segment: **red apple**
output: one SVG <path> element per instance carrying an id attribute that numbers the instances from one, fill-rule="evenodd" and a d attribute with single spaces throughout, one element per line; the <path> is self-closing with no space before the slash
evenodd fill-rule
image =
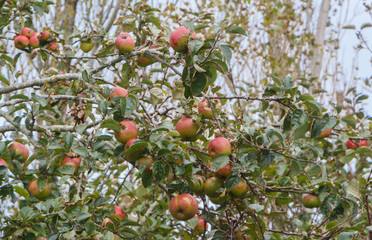
<path id="1" fill-rule="evenodd" d="M 140 156 L 144 153 L 145 149 L 146 148 L 142 148 L 137 150 L 136 151 L 126 155 L 125 158 L 126 159 L 130 162 L 134 162 L 139 159 Z M 134 142 L 138 141 L 138 139 L 130 139 L 125 145 L 124 150 L 124 154 L 126 153 Z"/>
<path id="2" fill-rule="evenodd" d="M 3 159 L 0 158 L 0 166 L 3 166 L 8 167 L 8 163 Z"/>
<path id="3" fill-rule="evenodd" d="M 321 203 L 321 202 L 318 196 L 313 195 L 311 194 L 307 194 L 309 195 L 305 195 L 302 199 L 303 206 L 307 208 L 315 208 L 320 207 Z"/>
<path id="4" fill-rule="evenodd" d="M 124 97 L 128 97 L 128 93 L 127 90 L 121 87 L 116 87 L 112 88 L 114 90 L 109 96 L 110 99 L 114 98 L 116 96 Z"/>
<path id="5" fill-rule="evenodd" d="M 348 149 L 355 149 L 362 146 L 366 146 L 368 145 L 367 140 L 359 140 L 357 143 L 356 140 L 349 139 L 346 143 L 347 150 Z"/>
<path id="6" fill-rule="evenodd" d="M 232 196 L 237 198 L 241 198 L 247 193 L 249 189 L 248 185 L 244 179 L 240 179 L 242 180 L 233 188 L 232 188 L 230 192 Z"/>
<path id="7" fill-rule="evenodd" d="M 230 162 L 228 163 L 223 167 L 217 171 L 216 171 L 214 175 L 219 178 L 225 180 L 232 174 L 231 168 L 232 170 L 232 164 Z"/>
<path id="8" fill-rule="evenodd" d="M 185 141 L 193 141 L 197 139 L 197 133 L 199 129 L 200 125 L 200 123 L 195 120 L 191 118 L 182 118 L 177 122 L 175 127 L 176 131 L 178 131 L 180 135 L 180 138 Z"/>
<path id="9" fill-rule="evenodd" d="M 115 214 L 113 215 L 120 220 L 124 220 L 125 216 L 125 214 L 122 209 L 121 207 L 117 206 L 115 206 L 114 211 Z"/>
<path id="10" fill-rule="evenodd" d="M 226 155 L 230 155 L 231 151 L 231 145 L 229 141 L 226 138 L 222 137 L 217 137 L 210 142 L 208 146 L 208 151 L 211 157 L 214 158 L 222 154 Z"/>
<path id="11" fill-rule="evenodd" d="M 29 190 L 31 194 L 37 198 L 37 199 L 42 200 L 48 197 L 51 193 L 51 187 L 47 183 L 45 187 L 41 192 L 37 185 L 37 179 L 33 179 L 29 184 Z"/>
<path id="12" fill-rule="evenodd" d="M 22 36 L 26 36 L 27 38 L 31 38 L 33 36 L 34 32 L 32 29 L 25 27 L 23 29 L 22 27 L 21 34 Z"/>
<path id="13" fill-rule="evenodd" d="M 203 118 L 208 119 L 213 119 L 214 115 L 213 116 L 213 111 L 207 99 L 206 99 L 202 101 L 201 101 L 198 106 L 198 111 L 200 115 L 202 115 Z M 216 115 L 218 115 L 220 114 L 222 110 L 222 106 L 220 100 L 218 99 L 214 99 L 210 101 L 214 102 L 213 103 L 215 108 Z"/>
<path id="14" fill-rule="evenodd" d="M 73 167 L 74 167 L 76 173 L 78 171 L 80 164 L 81 160 L 79 156 L 77 154 L 73 153 L 67 153 L 65 157 L 62 160 L 60 164 L 61 168 L 62 167 L 66 165 L 69 165 Z"/>
<path id="15" fill-rule="evenodd" d="M 188 220 L 195 216 L 198 212 L 198 203 L 194 197 L 189 194 L 182 194 L 175 197 L 173 197 L 169 205 L 169 210 L 172 216 L 177 219 L 180 220 Z"/>
<path id="16" fill-rule="evenodd" d="M 119 51 L 124 54 L 129 53 L 133 50 L 134 46 L 134 41 L 130 34 L 128 33 L 120 33 L 115 41 L 115 44 Z"/>
<path id="17" fill-rule="evenodd" d="M 195 174 L 193 178 L 191 180 L 191 188 L 195 194 L 200 196 L 200 195 L 204 194 L 204 178 L 200 175 Z"/>
<path id="18" fill-rule="evenodd" d="M 21 50 L 25 48 L 29 45 L 29 39 L 25 36 L 21 35 L 14 38 L 14 44 L 17 49 L 21 49 Z"/>
<path id="19" fill-rule="evenodd" d="M 170 41 L 170 46 L 177 52 L 185 52 L 188 40 L 189 30 L 185 26 L 181 26 L 175 30 L 171 33 L 169 41 Z M 196 34 L 194 32 L 192 35 L 191 33 L 190 39 L 194 39 L 196 38 Z"/>
<path id="20" fill-rule="evenodd" d="M 221 192 L 220 189 L 224 187 L 224 181 L 216 177 L 211 177 L 206 180 L 204 184 L 204 191 L 207 196 L 210 197 L 214 198 L 220 196 Z"/>
<path id="21" fill-rule="evenodd" d="M 359 146 L 368 146 L 368 142 L 365 138 L 364 140 L 360 140 L 358 143 Z"/>
<path id="22" fill-rule="evenodd" d="M 332 128 L 325 130 L 321 131 L 321 132 L 317 138 L 324 138 L 330 136 L 332 132 Z"/>
<path id="23" fill-rule="evenodd" d="M 137 129 L 134 123 L 130 121 L 126 120 L 124 120 L 120 122 L 120 124 L 121 128 L 120 133 L 114 133 L 114 135 L 117 141 L 123 144 L 126 144 L 129 140 L 137 137 L 137 133 L 138 133 Z"/>
<path id="24" fill-rule="evenodd" d="M 48 48 L 48 50 L 53 51 L 57 51 L 59 48 L 59 44 L 57 42 L 54 42 L 50 43 L 50 44 Z"/>
<path id="25" fill-rule="evenodd" d="M 153 160 L 152 156 L 148 155 L 148 156 L 143 157 L 139 159 L 138 160 L 138 169 L 140 169 L 141 165 L 146 164 L 147 164 L 144 170 L 144 172 L 147 171 L 151 171 L 151 167 L 154 161 Z"/>
<path id="26" fill-rule="evenodd" d="M 47 41 L 48 40 L 50 36 L 50 32 L 48 31 L 43 31 L 41 35 L 41 40 L 43 41 Z"/>
<path id="27" fill-rule="evenodd" d="M 198 221 L 198 223 L 195 227 L 194 230 L 199 234 L 203 234 L 204 230 L 205 230 L 205 226 L 204 224 L 205 220 L 201 218 L 200 219 L 196 213 L 195 217 Z"/>
<path id="28" fill-rule="evenodd" d="M 153 58 L 149 57 L 140 56 L 137 61 L 139 66 L 145 67 L 152 64 L 156 62 L 157 61 Z M 150 49 L 155 49 L 158 47 L 156 46 L 151 46 Z"/>
<path id="29" fill-rule="evenodd" d="M 24 162 L 28 159 L 29 155 L 29 151 L 28 148 L 24 145 L 18 142 L 12 142 L 8 147 L 8 149 L 11 153 L 12 149 L 14 152 L 14 158 L 20 161 L 20 162 Z M 17 157 L 20 155 L 22 157 Z"/>
<path id="30" fill-rule="evenodd" d="M 39 39 L 40 33 L 35 32 L 31 38 L 29 40 L 29 45 L 34 48 L 37 48 L 39 45 Z"/>
<path id="31" fill-rule="evenodd" d="M 86 53 L 88 53 L 94 46 L 94 42 L 92 38 L 85 38 L 87 39 L 83 39 L 81 40 L 80 49 Z"/>

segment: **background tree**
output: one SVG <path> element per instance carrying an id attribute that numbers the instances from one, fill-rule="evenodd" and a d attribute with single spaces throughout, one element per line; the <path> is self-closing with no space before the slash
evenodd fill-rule
<path id="1" fill-rule="evenodd" d="M 1 199 L 1 236 L 6 239 L 170 239 L 329 239 L 337 237 L 341 239 L 365 238 L 372 223 L 370 204 L 371 119 L 366 116 L 360 104 L 369 96 L 358 93 L 355 86 L 326 93 L 327 85 L 340 83 L 337 46 L 340 26 L 328 24 L 330 11 L 341 11 L 346 5 L 330 10 L 331 1 L 322 0 L 322 12 L 317 16 L 315 1 L 197 1 L 187 4 L 183 2 L 123 1 L 98 1 L 3 1 L 0 20 L 2 100 L 0 114 L 2 120 L 0 149 Z M 364 31 L 372 25 L 368 23 L 361 26 L 343 26 L 349 31 L 357 29 L 361 49 L 371 51 Z M 365 4 L 366 11 L 371 12 L 371 6 Z M 328 35 L 336 27 L 336 35 Z"/>

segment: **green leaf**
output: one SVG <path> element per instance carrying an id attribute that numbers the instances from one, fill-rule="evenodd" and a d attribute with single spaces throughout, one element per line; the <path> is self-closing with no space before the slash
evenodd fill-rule
<path id="1" fill-rule="evenodd" d="M 341 121 L 345 122 L 353 128 L 355 129 L 356 125 L 356 123 L 353 117 L 349 116 L 347 116 L 343 118 L 342 117 Z"/>
<path id="2" fill-rule="evenodd" d="M 269 74 L 268 76 L 270 76 L 274 81 L 277 85 L 281 86 L 282 84 L 282 82 L 280 78 L 273 74 Z"/>
<path id="3" fill-rule="evenodd" d="M 221 45 L 220 47 L 226 59 L 226 62 L 229 64 L 231 60 L 232 56 L 232 52 L 230 47 L 226 45 Z"/>
<path id="4" fill-rule="evenodd" d="M 129 156 L 128 155 L 140 150 L 140 149 L 145 148 L 147 148 L 149 146 L 148 142 L 145 142 L 141 140 L 139 140 L 134 142 L 133 142 L 130 147 L 125 153 L 125 156 Z"/>
<path id="5" fill-rule="evenodd" d="M 262 150 L 262 161 L 258 164 L 261 166 L 266 166 L 270 165 L 273 160 L 274 160 L 275 156 L 276 155 L 272 152 L 268 150 L 264 150 L 263 152 Z"/>
<path id="6" fill-rule="evenodd" d="M 126 103 L 124 117 L 128 117 L 129 116 L 134 112 L 135 108 L 135 103 L 134 99 L 133 99 L 129 97 L 124 99 Z"/>
<path id="7" fill-rule="evenodd" d="M 25 198 L 26 199 L 28 199 L 29 194 L 28 193 L 25 189 L 19 186 L 13 186 L 15 192 L 19 194 Z"/>
<path id="8" fill-rule="evenodd" d="M 247 36 L 247 35 L 246 31 L 242 28 L 238 26 L 230 26 L 226 28 L 225 31 L 227 33 L 231 33 L 240 34 L 246 36 Z"/>
<path id="9" fill-rule="evenodd" d="M 152 171 L 144 171 L 142 175 L 142 183 L 145 188 L 150 187 L 153 182 L 154 178 L 153 180 L 153 176 Z"/>
<path id="10" fill-rule="evenodd" d="M 90 216 L 90 214 L 86 213 L 80 213 L 76 216 L 76 220 L 79 222 L 83 221 L 89 218 Z"/>
<path id="11" fill-rule="evenodd" d="M 207 80 L 206 76 L 202 73 L 196 72 L 193 80 L 191 84 L 191 91 L 193 96 L 200 96 L 201 92 L 204 90 L 207 84 Z"/>
<path id="12" fill-rule="evenodd" d="M 347 193 L 350 194 L 359 199 L 360 197 L 359 183 L 357 179 L 353 179 L 350 181 L 348 181 L 348 184 L 346 190 Z"/>
<path id="13" fill-rule="evenodd" d="M 240 177 L 236 175 L 233 175 L 229 177 L 225 183 L 225 188 L 229 191 L 233 188 L 240 183 L 241 179 Z"/>
<path id="14" fill-rule="evenodd" d="M 260 212 L 260 211 L 264 210 L 265 207 L 261 205 L 257 204 L 252 204 L 248 205 L 248 207 L 256 212 Z"/>
<path id="15" fill-rule="evenodd" d="M 5 85 L 9 86 L 9 80 L 5 78 L 1 73 L 0 75 L 0 81 L 4 83 Z"/>
<path id="16" fill-rule="evenodd" d="M 213 171 L 217 171 L 224 167 L 229 161 L 229 157 L 226 155 L 219 155 L 212 163 L 211 170 Z"/>
<path id="17" fill-rule="evenodd" d="M 87 71 L 88 70 L 84 70 L 82 73 L 82 77 L 84 81 L 89 82 L 89 75 Z"/>
<path id="18" fill-rule="evenodd" d="M 283 122 L 283 132 L 284 134 L 288 133 L 291 129 L 292 116 L 290 111 L 289 110 Z"/>
<path id="19" fill-rule="evenodd" d="M 192 55 L 196 55 L 201 48 L 203 47 L 204 43 L 203 41 L 199 40 L 194 40 L 190 41 L 190 50 Z"/>
<path id="20" fill-rule="evenodd" d="M 165 167 L 163 162 L 159 160 L 157 161 L 155 161 L 153 165 L 153 169 L 154 175 L 155 177 L 157 182 L 161 181 L 165 174 Z"/>
<path id="21" fill-rule="evenodd" d="M 88 235 L 90 235 L 94 233 L 95 231 L 95 224 L 93 222 L 89 221 L 88 223 L 87 221 L 85 228 Z"/>
<path id="22" fill-rule="evenodd" d="M 310 126 L 309 122 L 306 121 L 305 124 L 295 129 L 292 135 L 293 140 L 297 140 L 297 139 L 305 137 L 306 132 L 309 130 Z"/>
<path id="23" fill-rule="evenodd" d="M 352 153 L 345 156 L 341 157 L 340 162 L 344 164 L 349 163 L 355 156 L 355 152 L 352 152 Z"/>
<path id="24" fill-rule="evenodd" d="M 313 123 L 311 130 L 311 138 L 315 138 L 319 136 L 321 132 L 321 127 L 322 123 L 320 121 L 316 120 Z"/>
<path id="25" fill-rule="evenodd" d="M 107 128 L 115 131 L 115 133 L 119 133 L 121 129 L 120 124 L 116 121 L 112 119 L 105 119 L 101 124 L 101 128 Z"/>
<path id="26" fill-rule="evenodd" d="M 70 149 L 72 145 L 74 137 L 73 134 L 72 134 L 69 132 L 67 132 L 64 137 L 65 145 L 68 149 Z"/>
<path id="27" fill-rule="evenodd" d="M 62 167 L 59 170 L 59 171 L 61 174 L 70 175 L 74 175 L 75 171 L 75 168 L 73 166 L 69 165 L 66 165 Z"/>
<path id="28" fill-rule="evenodd" d="M 99 109 L 102 114 L 106 115 L 107 113 L 107 102 L 105 101 L 99 101 Z"/>
<path id="29" fill-rule="evenodd" d="M 303 124 L 301 120 L 302 120 L 304 114 L 302 109 L 296 109 L 293 113 L 291 121 L 291 124 L 292 126 L 301 125 Z"/>
<path id="30" fill-rule="evenodd" d="M 47 184 L 47 178 L 42 176 L 38 178 L 37 181 L 37 185 L 40 191 L 43 191 L 45 188 Z"/>

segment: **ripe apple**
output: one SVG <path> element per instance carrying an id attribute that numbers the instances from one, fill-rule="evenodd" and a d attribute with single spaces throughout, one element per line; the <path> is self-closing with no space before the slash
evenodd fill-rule
<path id="1" fill-rule="evenodd" d="M 13 149 L 14 151 L 14 158 L 20 161 L 20 162 L 24 162 L 28 159 L 29 155 L 29 151 L 27 147 L 24 145 L 18 142 L 13 142 L 8 146 L 8 150 L 11 152 Z M 20 155 L 22 157 L 17 157 Z"/>
<path id="2" fill-rule="evenodd" d="M 20 35 L 14 38 L 14 44 L 17 49 L 21 49 L 21 50 L 25 48 L 29 45 L 29 40 L 26 36 Z"/>
<path id="3" fill-rule="evenodd" d="M 249 189 L 248 185 L 244 179 L 240 179 L 242 180 L 233 188 L 232 188 L 230 192 L 233 197 L 240 198 L 244 197 L 244 196 L 248 191 Z"/>
<path id="4" fill-rule="evenodd" d="M 307 194 L 309 195 L 305 195 L 302 199 L 302 203 L 304 207 L 309 208 L 315 208 L 320 207 L 321 203 L 321 202 L 318 196 L 316 196 L 311 194 Z"/>
<path id="5" fill-rule="evenodd" d="M 8 167 L 8 163 L 3 159 L 0 158 L 0 166 L 3 166 Z"/>
<path id="6" fill-rule="evenodd" d="M 330 136 L 332 132 L 332 128 L 325 130 L 321 131 L 321 132 L 317 138 L 324 138 Z"/>
<path id="7" fill-rule="evenodd" d="M 169 210 L 172 216 L 177 219 L 180 220 L 188 220 L 195 216 L 198 212 L 198 203 L 194 197 L 189 194 L 182 194 L 175 197 L 173 197 L 169 205 Z"/>
<path id="8" fill-rule="evenodd" d="M 113 87 L 112 89 L 114 90 L 109 96 L 110 99 L 114 98 L 116 96 L 124 97 L 128 97 L 128 93 L 127 90 L 121 87 Z"/>
<path id="9" fill-rule="evenodd" d="M 211 177 L 206 180 L 204 184 L 204 191 L 207 196 L 212 198 L 219 197 L 221 193 L 221 191 L 218 191 L 224 187 L 224 181 L 216 177 Z"/>
<path id="10" fill-rule="evenodd" d="M 143 157 L 139 159 L 138 160 L 138 169 L 140 169 L 141 165 L 146 164 L 147 164 L 144 170 L 144 172 L 147 171 L 151 171 L 151 167 L 154 161 L 153 160 L 152 156 L 148 155 L 148 156 Z"/>
<path id="11" fill-rule="evenodd" d="M 40 33 L 36 32 L 35 32 L 31 38 L 29 40 L 29 45 L 34 48 L 37 48 L 38 47 L 40 42 L 39 43 L 39 39 Z"/>
<path id="12" fill-rule="evenodd" d="M 39 38 L 43 41 L 47 41 L 48 40 L 50 36 L 50 32 L 46 30 L 47 31 L 43 31 L 41 35 L 41 38 Z"/>
<path id="13" fill-rule="evenodd" d="M 48 50 L 53 51 L 57 51 L 59 48 L 59 44 L 57 42 L 54 42 L 50 43 L 50 44 L 48 48 Z"/>
<path id="14" fill-rule="evenodd" d="M 200 125 L 200 123 L 195 120 L 191 118 L 182 118 L 177 122 L 175 127 L 176 131 L 178 131 L 182 140 L 187 141 L 194 141 L 198 138 L 197 133 L 199 129 Z"/>
<path id="15" fill-rule="evenodd" d="M 120 52 L 125 54 L 129 53 L 133 50 L 134 46 L 134 41 L 130 34 L 128 33 L 120 33 L 115 41 L 115 44 L 118 49 Z"/>
<path id="16" fill-rule="evenodd" d="M 232 165 L 230 162 L 228 163 L 223 167 L 217 171 L 216 171 L 214 175 L 219 178 L 223 180 L 226 180 L 232 173 L 231 168 L 232 170 Z"/>
<path id="17" fill-rule="evenodd" d="M 195 218 L 198 220 L 198 224 L 195 226 L 194 230 L 199 234 L 203 234 L 205 227 L 204 229 L 204 224 L 205 220 L 201 218 L 199 218 L 197 214 L 195 214 Z"/>
<path id="18" fill-rule="evenodd" d="M 139 66 L 145 67 L 152 64 L 156 62 L 157 61 L 153 58 L 149 57 L 140 56 L 137 61 Z M 155 49 L 158 47 L 156 46 L 151 46 L 150 49 Z"/>
<path id="19" fill-rule="evenodd" d="M 185 26 L 181 26 L 175 30 L 171 33 L 169 41 L 170 41 L 170 46 L 177 52 L 185 52 L 188 40 L 189 30 Z M 194 32 L 192 35 L 191 33 L 190 39 L 194 39 L 196 38 L 196 34 Z"/>
<path id="20" fill-rule="evenodd" d="M 81 160 L 79 156 L 77 154 L 73 153 L 67 153 L 65 157 L 62 160 L 60 164 L 61 168 L 62 167 L 66 165 L 69 165 L 73 167 L 74 167 L 76 173 L 78 171 L 80 164 Z"/>
<path id="21" fill-rule="evenodd" d="M 201 195 L 204 193 L 204 178 L 200 175 L 195 174 L 193 178 L 191 180 L 191 188 L 192 190 L 195 194 L 200 196 Z"/>
<path id="22" fill-rule="evenodd" d="M 87 39 L 83 39 L 81 40 L 80 49 L 86 53 L 88 53 L 94 46 L 94 42 L 92 38 L 85 38 Z"/>
<path id="23" fill-rule="evenodd" d="M 23 29 L 22 27 L 21 34 L 22 36 L 26 36 L 27 38 L 31 38 L 33 36 L 34 32 L 32 29 L 25 27 Z"/>
<path id="24" fill-rule="evenodd" d="M 42 200 L 48 197 L 51 193 L 51 188 L 49 184 L 47 183 L 44 189 L 41 192 L 37 185 L 37 179 L 33 179 L 29 184 L 29 190 L 31 194 L 37 198 L 37 199 Z"/>
<path id="25" fill-rule="evenodd" d="M 366 146 L 368 145 L 367 140 L 360 140 L 357 142 L 351 139 L 349 139 L 346 143 L 347 150 L 348 149 L 355 149 L 361 146 Z"/>
<path id="26" fill-rule="evenodd" d="M 121 207 L 117 206 L 115 206 L 114 211 L 114 216 L 120 220 L 124 220 L 125 216 L 125 214 L 122 209 Z"/>
<path id="27" fill-rule="evenodd" d="M 210 142 L 208 146 L 208 150 L 209 154 L 212 158 L 216 158 L 218 156 L 222 154 L 226 155 L 230 155 L 231 151 L 231 145 L 229 141 L 226 138 L 222 137 L 217 137 Z"/>
<path id="28" fill-rule="evenodd" d="M 198 111 L 200 115 L 202 115 L 203 118 L 208 119 L 213 119 L 214 115 L 213 116 L 213 111 L 207 99 L 206 99 L 198 103 Z M 220 100 L 218 99 L 213 99 L 211 100 L 215 106 L 216 115 L 218 115 L 220 114 L 222 110 L 222 106 Z"/>
<path id="29" fill-rule="evenodd" d="M 123 144 L 126 144 L 129 140 L 137 137 L 137 133 L 138 133 L 137 129 L 134 123 L 130 121 L 126 120 L 124 120 L 120 122 L 120 124 L 121 128 L 120 133 L 114 133 L 114 135 L 117 141 Z"/>
<path id="30" fill-rule="evenodd" d="M 145 149 L 146 148 L 142 148 L 137 150 L 136 151 L 129 154 L 125 156 L 125 160 L 126 159 L 130 162 L 134 162 L 139 159 L 140 155 L 144 153 Z M 125 145 L 124 150 L 124 154 L 126 153 L 134 142 L 138 141 L 138 139 L 130 139 Z"/>

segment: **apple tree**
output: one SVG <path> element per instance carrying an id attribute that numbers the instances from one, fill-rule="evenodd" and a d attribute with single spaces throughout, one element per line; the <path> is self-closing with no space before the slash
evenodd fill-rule
<path id="1" fill-rule="evenodd" d="M 247 53 L 235 47 L 237 39 L 242 40 L 251 34 L 233 20 L 217 18 L 209 11 L 193 12 L 183 8 L 179 17 L 168 13 L 176 9 L 171 3 L 160 9 L 145 2 L 117 5 L 114 10 L 123 15 L 113 17 L 109 29 L 92 20 L 90 28 L 58 27 L 58 23 L 41 25 L 59 5 L 50 1 L 12 1 L 1 1 L 0 24 L 1 103 L 0 182 L 1 220 L 0 236 L 5 239 L 232 239 L 364 239 L 372 229 L 371 196 L 371 119 L 360 110 L 346 115 L 340 105 L 328 109 L 299 79 L 268 70 L 259 91 L 252 95 L 249 91 L 229 92 L 221 79 L 227 77 L 233 82 L 232 66 L 235 58 Z M 357 106 L 369 96 L 357 94 L 350 102 Z M 76 9 L 79 1 L 66 1 Z"/>

